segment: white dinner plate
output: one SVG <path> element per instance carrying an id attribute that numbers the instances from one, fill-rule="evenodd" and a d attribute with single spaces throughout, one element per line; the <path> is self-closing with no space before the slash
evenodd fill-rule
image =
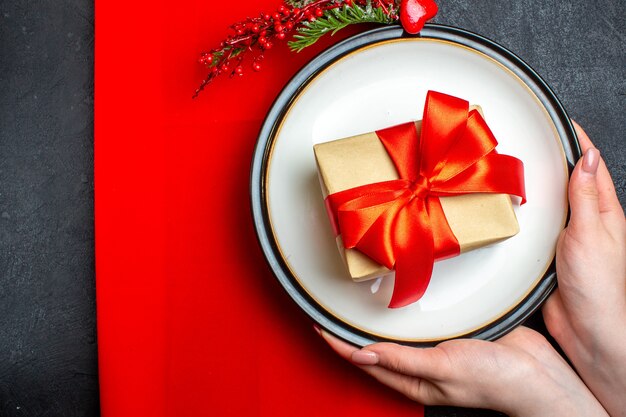
<path id="1" fill-rule="evenodd" d="M 287 86 L 277 99 L 262 129 L 253 160 L 251 190 L 254 220 L 261 245 L 271 267 L 291 297 L 317 322 L 328 330 L 357 345 L 386 340 L 415 345 L 431 345 L 450 338 L 467 337 L 494 339 L 511 330 L 538 308 L 555 285 L 554 258 L 556 241 L 566 222 L 568 211 L 566 192 L 569 171 L 580 153 L 575 134 L 566 113 L 554 94 L 535 72 L 514 55 L 493 42 L 459 29 L 428 24 L 419 37 L 407 37 L 400 28 L 386 27 L 355 36 L 327 50 L 308 64 Z M 430 284 L 425 294 L 418 302 L 400 309 L 387 309 L 393 286 L 393 274 L 380 281 L 356 283 L 349 278 L 337 249 L 321 193 L 313 151 L 314 144 L 363 133 L 421 118 L 427 90 L 434 90 L 462 98 L 482 107 L 487 121 L 499 142 L 498 151 L 523 160 L 528 202 L 522 206 L 514 198 L 514 207 L 520 226 L 520 234 L 503 242 L 436 263 Z"/>

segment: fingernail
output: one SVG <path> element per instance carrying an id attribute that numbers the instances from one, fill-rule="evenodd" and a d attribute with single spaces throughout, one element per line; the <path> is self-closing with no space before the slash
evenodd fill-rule
<path id="1" fill-rule="evenodd" d="M 594 148 L 589 148 L 585 153 L 583 157 L 582 166 L 583 171 L 589 174 L 594 175 L 596 174 L 599 164 L 600 160 L 600 153 L 598 149 Z"/>
<path id="2" fill-rule="evenodd" d="M 379 360 L 378 354 L 376 352 L 364 350 L 360 350 L 353 352 L 351 358 L 353 363 L 360 365 L 376 365 Z"/>
<path id="3" fill-rule="evenodd" d="M 322 336 L 320 327 L 316 324 L 315 325 L 314 323 L 313 328 L 318 335 L 321 336 Z"/>

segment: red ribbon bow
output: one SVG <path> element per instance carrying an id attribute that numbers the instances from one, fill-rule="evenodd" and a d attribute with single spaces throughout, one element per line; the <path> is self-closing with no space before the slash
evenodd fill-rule
<path id="1" fill-rule="evenodd" d="M 460 247 L 448 224 L 438 197 L 475 193 L 504 193 L 520 196 L 525 203 L 523 164 L 516 158 L 496 153 L 497 142 L 478 110 L 469 111 L 469 103 L 461 99 L 430 90 L 427 96 L 420 138 L 413 123 L 408 123 L 375 132 L 396 166 L 400 179 L 365 185 L 328 195 L 328 204 L 334 216 L 346 248 L 356 248 L 377 262 L 396 271 L 395 285 L 389 307 L 394 308 L 406 306 L 420 299 L 429 285 L 436 253 L 438 259 L 458 255 Z"/>

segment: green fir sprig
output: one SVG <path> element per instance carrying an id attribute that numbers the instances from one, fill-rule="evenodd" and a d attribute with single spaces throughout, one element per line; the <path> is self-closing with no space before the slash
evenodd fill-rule
<path id="1" fill-rule="evenodd" d="M 392 24 L 398 20 L 401 0 L 285 0 L 284 4 L 280 5 L 274 12 L 261 13 L 257 16 L 249 17 L 230 26 L 232 32 L 217 46 L 200 54 L 199 62 L 208 69 L 207 75 L 195 92 L 194 98 L 211 82 L 220 75 L 227 74 L 231 77 L 244 75 L 246 63 L 255 72 L 262 70 L 265 52 L 271 49 L 275 43 L 284 41 L 293 34 L 293 40 L 288 44 L 291 49 L 298 52 L 307 47 L 316 43 L 318 39 L 327 34 L 333 34 L 350 25 L 364 23 Z"/>
<path id="2" fill-rule="evenodd" d="M 397 6 L 392 6 L 395 10 L 386 10 L 381 7 L 373 7 L 369 0 L 364 7 L 354 4 L 332 9 L 326 10 L 323 16 L 315 20 L 304 22 L 303 26 L 297 29 L 297 33 L 293 37 L 294 40 L 288 42 L 289 48 L 293 51 L 299 52 L 305 48 L 310 46 L 317 42 L 321 37 L 327 34 L 333 35 L 340 30 L 352 24 L 369 23 L 390 24 L 394 22 L 398 13 Z"/>
<path id="3" fill-rule="evenodd" d="M 317 0 L 285 0 L 285 4 L 294 8 L 301 8 L 315 2 Z"/>

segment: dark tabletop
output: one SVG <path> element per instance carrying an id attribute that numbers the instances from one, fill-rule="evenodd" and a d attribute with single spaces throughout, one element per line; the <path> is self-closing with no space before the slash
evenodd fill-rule
<path id="1" fill-rule="evenodd" d="M 0 2 L 0 416 L 93 416 L 98 414 L 97 349 L 95 323 L 93 147 L 93 118 L 94 6 L 89 0 L 45 0 L 28 2 L 7 0 Z M 440 12 L 435 22 L 459 26 L 500 42 L 530 64 L 552 87 L 572 117 L 583 125 L 604 156 L 612 173 L 622 206 L 626 204 L 626 5 L 625 0 L 579 0 L 557 1 L 533 0 L 439 0 Z M 491 416 L 499 413 L 448 408 L 429 408 L 426 416 Z M 528 325 L 545 332 L 540 316 L 534 315 Z"/>

